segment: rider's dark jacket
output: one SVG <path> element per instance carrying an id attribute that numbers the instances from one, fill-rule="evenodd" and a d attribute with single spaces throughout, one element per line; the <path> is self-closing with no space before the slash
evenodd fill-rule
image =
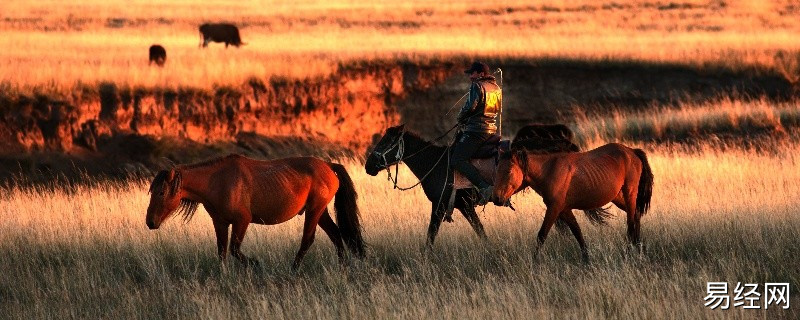
<path id="1" fill-rule="evenodd" d="M 469 132 L 477 132 L 494 134 L 497 130 L 496 119 L 502 108 L 502 92 L 496 81 L 495 77 L 491 76 L 486 76 L 478 79 L 471 84 L 469 95 L 457 118 L 461 126 L 462 131 Z"/>

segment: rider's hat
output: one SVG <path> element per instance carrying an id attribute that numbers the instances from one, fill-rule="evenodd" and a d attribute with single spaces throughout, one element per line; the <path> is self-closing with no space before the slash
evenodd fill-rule
<path id="1" fill-rule="evenodd" d="M 490 69 L 488 65 L 482 62 L 476 61 L 477 62 L 473 62 L 470 68 L 464 71 L 465 74 L 470 74 L 475 71 L 485 73 L 490 73 Z"/>

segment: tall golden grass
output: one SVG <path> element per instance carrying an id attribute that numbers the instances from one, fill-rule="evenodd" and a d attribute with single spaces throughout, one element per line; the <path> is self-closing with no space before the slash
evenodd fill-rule
<path id="1" fill-rule="evenodd" d="M 796 127 L 800 126 L 800 112 L 797 101 L 781 102 L 771 102 L 764 99 L 758 100 L 744 100 L 728 97 L 704 102 L 682 103 L 677 106 L 653 106 L 640 111 L 625 110 L 625 105 L 598 113 L 587 114 L 579 108 L 575 109 L 572 127 L 576 134 L 577 142 L 586 146 L 595 146 L 611 141 L 635 141 L 684 142 L 727 143 L 742 145 L 743 139 L 768 138 L 792 139 Z"/>
<path id="2" fill-rule="evenodd" d="M 444 225 L 434 249 L 426 249 L 424 238 L 431 208 L 419 189 L 407 192 L 393 191 L 384 177 L 369 177 L 357 162 L 347 164 L 358 190 L 370 257 L 339 267 L 331 244 L 321 232 L 298 274 L 289 274 L 289 264 L 299 245 L 302 217 L 277 226 L 251 226 L 242 250 L 262 263 L 259 268 L 243 269 L 234 262 L 221 266 L 216 257 L 213 230 L 203 208 L 192 222 L 169 221 L 158 231 L 146 230 L 147 180 L 122 183 L 100 182 L 91 187 L 48 186 L 4 189 L 0 201 L 0 315 L 11 318 L 486 318 L 797 318 L 799 271 L 795 263 L 800 245 L 800 199 L 800 143 L 784 140 L 759 140 L 759 148 L 735 148 L 709 140 L 691 148 L 645 144 L 656 179 L 651 213 L 643 218 L 644 255 L 626 253 L 623 218 L 619 213 L 608 227 L 593 227 L 580 215 L 593 264 L 584 267 L 573 237 L 552 232 L 538 261 L 532 254 L 545 206 L 532 191 L 515 196 L 516 212 L 490 206 L 480 213 L 489 234 L 488 244 L 478 241 L 463 217 Z M 373 2 L 351 1 L 120 1 L 0 1 L 0 88 L 70 90 L 78 84 L 108 81 L 123 85 L 160 87 L 234 85 L 253 77 L 305 78 L 323 76 L 352 61 L 383 59 L 444 59 L 467 56 L 496 58 L 569 58 L 599 61 L 614 59 L 760 70 L 780 73 L 797 82 L 798 6 L 790 1 L 686 1 L 681 3 L 567 1 L 435 1 Z M 581 117 L 572 125 L 584 146 L 607 142 L 669 139 L 674 134 L 767 128 L 773 133 L 798 120 L 796 103 L 725 100 L 705 104 Z M 755 283 L 790 282 L 793 309 L 711 311 L 703 306 L 707 281 Z M 240 24 L 246 47 L 225 49 L 218 44 L 199 50 L 197 26 L 204 21 L 230 21 Z M 167 46 L 168 60 L 164 69 L 147 66 L 146 49 L 152 42 Z M 400 173 L 402 186 L 417 182 L 404 167 Z"/>
<path id="3" fill-rule="evenodd" d="M 796 288 L 800 275 L 795 263 L 800 240 L 800 218 L 797 214 L 800 171 L 800 145 L 787 146 L 779 156 L 741 150 L 721 151 L 710 146 L 697 154 L 664 147 L 650 150 L 649 157 L 656 179 L 652 210 L 642 221 L 646 252 L 640 256 L 626 253 L 623 215 L 614 207 L 617 216 L 608 227 L 595 227 L 579 216 L 594 263 L 584 267 L 573 236 L 553 231 L 538 261 L 531 256 L 544 210 L 541 199 L 531 191 L 515 196 L 516 212 L 489 206 L 481 213 L 490 241 L 481 244 L 460 215 L 453 224 L 444 224 L 434 249 L 426 250 L 424 240 L 430 207 L 419 189 L 408 192 L 393 190 L 383 177 L 368 177 L 357 162 L 347 166 L 357 185 L 369 254 L 365 261 L 338 266 L 332 244 L 320 232 L 298 275 L 289 273 L 289 264 L 299 244 L 303 217 L 278 226 L 252 226 L 242 250 L 262 263 L 258 268 L 244 269 L 231 260 L 227 266 L 219 266 L 211 222 L 203 210 L 188 225 L 176 220 L 167 221 L 159 231 L 148 231 L 143 221 L 148 200 L 146 181 L 71 190 L 17 189 L 4 193 L 0 201 L 3 222 L 0 226 L 0 312 L 11 318 L 117 317 L 130 318 L 179 317 L 228 318 L 420 318 L 440 317 L 585 318 L 795 318 L 797 309 L 742 310 L 714 311 L 703 306 L 707 281 L 755 283 L 784 282 L 792 283 L 792 306 L 799 302 Z M 400 175 L 405 184 L 415 181 L 405 168 Z"/>
<path id="4" fill-rule="evenodd" d="M 108 81 L 135 86 L 190 86 L 237 85 L 251 77 L 266 79 L 271 77 L 304 78 L 326 75 L 336 70 L 337 66 L 359 60 L 392 59 L 424 60 L 471 56 L 480 56 L 498 59 L 559 57 L 600 61 L 610 59 L 698 65 L 716 65 L 735 69 L 754 68 L 769 72 L 779 72 L 794 80 L 800 73 L 796 65 L 800 44 L 795 40 L 800 24 L 795 17 L 800 9 L 789 1 L 735 2 L 690 1 L 679 3 L 564 1 L 486 1 L 476 4 L 466 1 L 429 2 L 420 0 L 399 2 L 309 1 L 294 3 L 279 1 L 196 2 L 188 1 L 78 1 L 67 4 L 59 1 L 32 2 L 12 0 L 0 4 L 6 18 L 0 21 L 0 48 L 0 81 L 23 88 L 52 87 L 67 90 L 77 83 Z M 242 36 L 247 45 L 238 49 L 224 49 L 217 43 L 204 50 L 198 48 L 199 36 L 197 26 L 206 21 L 230 21 L 242 26 Z M 165 69 L 147 67 L 147 46 L 158 42 L 168 49 L 168 60 Z"/>

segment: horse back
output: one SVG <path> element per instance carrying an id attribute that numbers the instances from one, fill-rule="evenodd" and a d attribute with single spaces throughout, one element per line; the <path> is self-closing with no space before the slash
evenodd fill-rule
<path id="1" fill-rule="evenodd" d="M 275 224 L 283 222 L 302 212 L 309 200 L 329 202 L 335 194 L 338 188 L 338 178 L 328 164 L 320 159 L 308 157 L 288 158 L 273 160 L 258 160 L 236 155 L 227 157 L 226 162 L 216 175 L 218 179 L 225 180 L 220 184 L 228 186 L 230 197 L 231 206 L 236 208 L 236 202 L 240 203 L 244 210 L 249 212 L 254 223 L 269 224 Z"/>
<path id="2" fill-rule="evenodd" d="M 562 181 L 569 181 L 567 196 L 568 202 L 575 204 L 577 209 L 591 209 L 601 206 L 615 198 L 622 188 L 629 180 L 632 158 L 635 158 L 633 150 L 621 144 L 611 143 L 586 152 L 567 154 L 563 157 L 558 159 L 552 166 L 559 168 L 552 174 L 555 181 L 559 176 Z"/>
<path id="3" fill-rule="evenodd" d="M 572 157 L 573 163 L 579 168 L 583 168 L 600 172 L 618 174 L 622 174 L 627 171 L 631 166 L 635 167 L 638 160 L 632 149 L 624 145 L 617 143 L 610 143 L 588 151 L 570 154 L 568 156 Z"/>
<path id="4" fill-rule="evenodd" d="M 332 189 L 334 194 L 338 186 L 338 178 L 328 163 L 320 159 L 312 157 L 297 157 L 272 160 L 257 160 L 244 157 L 236 158 L 236 165 L 240 170 L 245 171 L 253 182 L 253 187 L 257 190 L 260 188 L 276 191 L 303 193 L 302 189 L 309 189 L 312 184 L 315 188 L 328 189 Z"/>

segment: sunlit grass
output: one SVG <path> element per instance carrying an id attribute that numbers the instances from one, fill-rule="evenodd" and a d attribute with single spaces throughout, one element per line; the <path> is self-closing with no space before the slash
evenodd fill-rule
<path id="1" fill-rule="evenodd" d="M 418 189 L 407 192 L 393 190 L 383 176 L 369 177 L 358 163 L 346 165 L 356 184 L 369 253 L 367 260 L 338 267 L 331 242 L 320 232 L 298 275 L 289 274 L 289 264 L 299 244 L 303 217 L 278 226 L 250 226 L 243 251 L 261 262 L 261 267 L 246 272 L 234 262 L 222 269 L 217 262 L 212 224 L 203 209 L 188 225 L 171 219 L 158 231 L 148 231 L 143 221 L 148 199 L 146 181 L 67 191 L 16 189 L 4 194 L 0 206 L 4 221 L 0 228 L 0 282 L 1 310 L 10 317 L 101 317 L 112 314 L 116 317 L 239 317 L 406 318 L 439 316 L 450 317 L 514 317 L 643 318 L 773 317 L 791 318 L 795 311 L 713 311 L 702 306 L 706 281 L 798 283 L 800 272 L 791 264 L 797 253 L 800 225 L 797 213 L 800 172 L 800 145 L 790 145 L 778 157 L 742 150 L 721 151 L 709 146 L 699 153 L 661 147 L 648 153 L 656 180 L 651 213 L 643 218 L 643 238 L 648 251 L 640 258 L 625 253 L 624 218 L 620 211 L 608 227 L 593 227 L 579 214 L 593 260 L 591 267 L 584 267 L 572 236 L 553 231 L 539 260 L 532 259 L 535 237 L 545 208 L 533 191 L 514 196 L 517 212 L 490 206 L 480 213 L 490 238 L 487 244 L 480 243 L 462 217 L 444 226 L 432 252 L 423 247 L 430 206 Z M 416 181 L 405 168 L 401 172 L 401 184 Z"/>
<path id="2" fill-rule="evenodd" d="M 573 127 L 579 142 L 589 145 L 594 145 L 610 141 L 699 141 L 717 136 L 749 139 L 748 134 L 787 137 L 792 129 L 800 126 L 800 108 L 797 101 L 778 103 L 761 100 L 743 100 L 732 98 L 725 98 L 720 100 L 700 103 L 684 103 L 671 107 L 654 106 L 638 112 L 625 111 L 623 107 L 600 114 L 587 115 L 578 110 Z"/>

